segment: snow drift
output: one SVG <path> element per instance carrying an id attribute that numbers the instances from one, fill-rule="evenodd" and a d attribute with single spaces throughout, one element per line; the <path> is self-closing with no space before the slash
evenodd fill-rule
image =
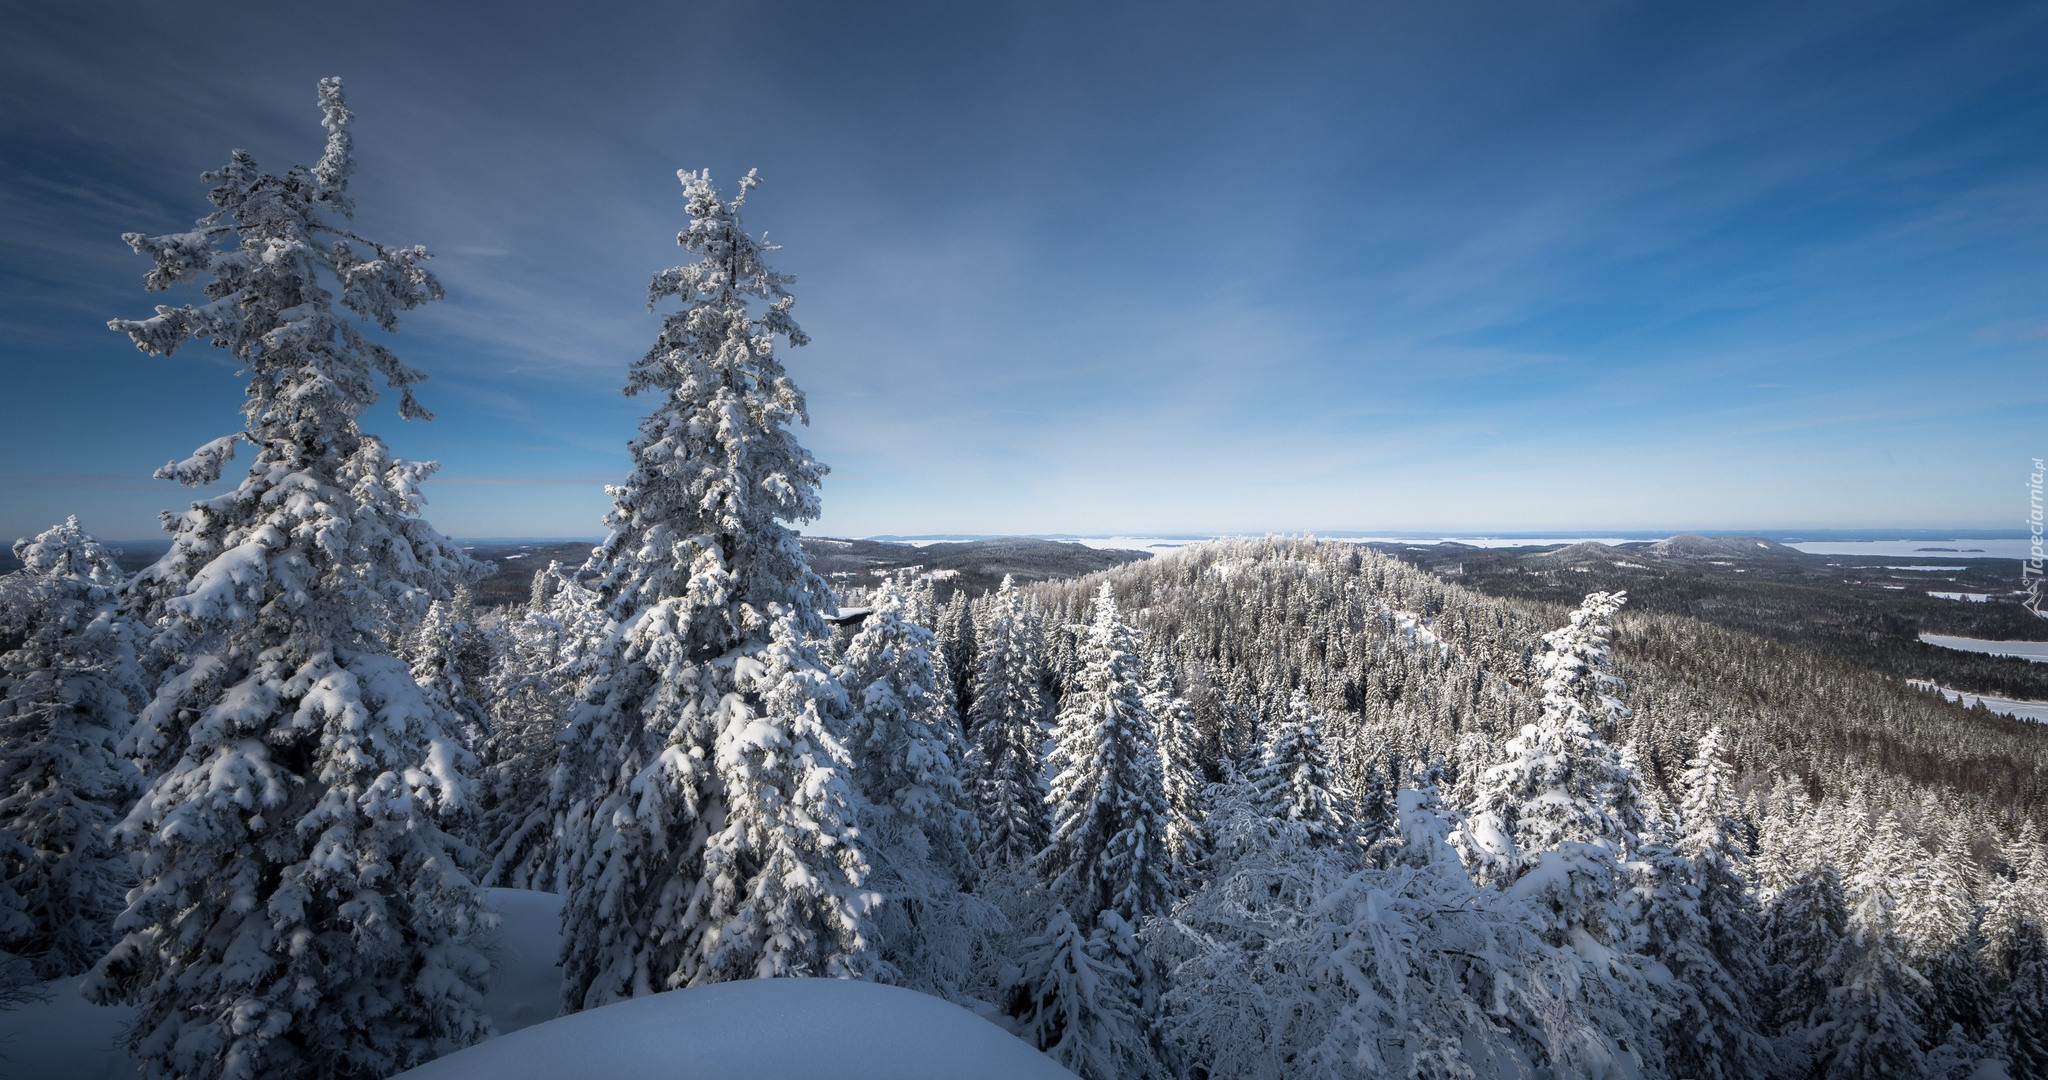
<path id="1" fill-rule="evenodd" d="M 970 1076 L 985 1080 L 1073 1080 L 1072 1075 L 1015 1037 L 958 1005 L 905 989 L 851 980 L 782 978 L 725 983 L 633 999 L 541 1023 L 455 1053 L 400 1075 L 406 1080 L 562 1080 L 598 1076 L 633 1076 L 656 1080 L 775 1080 L 829 1076 L 841 1080 L 950 1080 Z"/>

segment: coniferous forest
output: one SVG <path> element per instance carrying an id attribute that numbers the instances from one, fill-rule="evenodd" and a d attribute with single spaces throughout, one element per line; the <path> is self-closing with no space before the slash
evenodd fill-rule
<path id="1" fill-rule="evenodd" d="M 0 581 L 0 1004 L 32 1001 L 43 982 L 82 975 L 91 998 L 136 1009 L 126 1044 L 149 1078 L 384 1078 L 490 1037 L 487 888 L 559 895 L 563 1011 L 738 980 L 820 976 L 894 984 L 967 1007 L 1085 1078 L 1964 1078 L 2048 1077 L 2048 739 L 2040 727 L 1910 694 L 1796 642 L 1667 611 L 1633 611 L 1626 594 L 1488 595 L 1379 549 L 1307 538 L 1217 540 L 1072 578 L 972 589 L 913 566 L 828 584 L 798 543 L 827 471 L 796 439 L 807 409 L 782 355 L 809 342 L 772 246 L 747 226 L 760 180 L 681 172 L 681 264 L 651 279 L 663 324 L 624 386 L 645 408 L 598 545 L 536 572 L 525 604 L 479 605 L 470 590 L 489 571 L 421 516 L 429 464 L 400 460 L 361 422 L 385 392 L 407 420 L 430 420 L 420 372 L 400 358 L 401 317 L 444 296 L 426 251 L 353 232 L 351 117 L 338 79 L 318 84 L 327 142 L 315 164 L 270 173 L 240 151 L 205 178 L 211 210 L 186 233 L 126 236 L 167 304 L 110 326 L 168 364 L 203 346 L 225 350 L 248 380 L 241 425 L 156 473 L 194 487 L 241 479 L 164 517 L 169 553 L 136 574 L 72 520 L 14 546 L 23 567 Z"/>

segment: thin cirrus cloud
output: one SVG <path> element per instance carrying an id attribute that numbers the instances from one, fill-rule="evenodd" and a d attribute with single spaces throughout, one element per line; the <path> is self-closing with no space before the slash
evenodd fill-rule
<path id="1" fill-rule="evenodd" d="M 432 248 L 450 299 L 409 315 L 395 347 L 435 377 L 421 389 L 437 420 L 405 425 L 381 405 L 371 423 L 404 456 L 441 460 L 428 516 L 456 536 L 594 534 L 644 402 L 619 395 L 625 367 L 653 338 L 647 277 L 678 259 L 679 168 L 709 168 L 724 183 L 761 168 L 747 220 L 780 244 L 812 345 L 784 356 L 810 403 L 806 444 L 833 467 L 816 531 L 838 534 L 1995 525 L 2011 517 L 2013 468 L 2043 451 L 2048 151 L 2048 87 L 2036 72 L 2048 13 L 2029 4 L 1645 5 L 1591 1 L 1572 5 L 1005 5 L 645 4 L 601 10 L 364 4 L 334 18 L 205 3 L 23 12 L 0 43 L 0 416 L 0 532 L 30 533 L 62 509 L 110 537 L 145 536 L 175 488 L 83 478 L 136 476 L 233 426 L 239 393 L 230 360 L 203 347 L 149 359 L 103 325 L 152 304 L 120 232 L 180 229 L 205 210 L 197 175 L 240 145 L 274 169 L 317 154 L 312 75 L 343 74 L 357 115 L 359 230 Z M 194 63 L 138 64 L 144 46 Z"/>

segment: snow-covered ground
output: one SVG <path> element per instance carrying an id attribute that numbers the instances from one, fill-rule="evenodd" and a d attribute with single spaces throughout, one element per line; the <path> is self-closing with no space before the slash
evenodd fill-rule
<path id="1" fill-rule="evenodd" d="M 1073 1075 L 1012 1035 L 959 1006 L 909 990 L 870 983 L 825 979 L 779 979 L 736 982 L 658 994 L 563 1017 L 463 1050 L 401 1075 L 406 1080 L 571 1080 L 584 1077 L 642 1077 L 666 1080 L 887 1080 L 1073 1080 Z"/>
<path id="2" fill-rule="evenodd" d="M 1998 656 L 2018 657 L 2035 662 L 2048 662 L 2048 641 L 2000 641 L 1926 633 L 1919 636 L 1922 642 L 1942 648 Z"/>
<path id="3" fill-rule="evenodd" d="M 1928 596 L 1935 598 L 1967 602 L 1985 603 L 1989 602 L 1989 594 L 1979 593 L 1929 591 Z"/>
<path id="4" fill-rule="evenodd" d="M 491 889 L 486 890 L 486 905 L 501 916 L 498 931 L 485 950 L 491 956 L 493 967 L 485 1004 L 497 1032 L 502 1035 L 555 1018 L 559 1013 L 561 973 L 557 965 L 562 899 L 559 895 L 525 890 Z"/>
<path id="5" fill-rule="evenodd" d="M 991 1080 L 1073 1080 L 1072 1075 L 1006 1031 L 949 1002 L 902 989 L 833 980 L 766 980 L 671 992 L 558 1019 L 560 896 L 520 890 L 487 889 L 487 905 L 501 916 L 500 928 L 484 948 L 494 961 L 486 1006 L 500 1037 L 403 1074 L 412 1080 L 570 1080 L 583 1077 L 632 1076 L 652 1078 L 860 1078 L 985 1077 Z M 89 1004 L 78 993 L 78 978 L 50 984 L 51 1000 L 0 1012 L 0 1076 L 8 1080 L 135 1080 L 138 1064 L 116 1045 L 134 1010 Z"/>
<path id="6" fill-rule="evenodd" d="M 2041 723 L 2048 723 L 2048 701 L 2021 700 L 1965 693 L 1922 680 L 1909 680 L 1909 684 L 1921 690 L 1938 691 L 1949 701 L 1959 701 L 1967 707 L 1981 703 L 1988 711 L 2018 719 Z"/>
<path id="7" fill-rule="evenodd" d="M 79 978 L 49 983 L 50 1001 L 0 1012 L 0 1076 L 10 1080 L 131 1080 L 138 1075 L 136 1062 L 114 1044 L 133 1015 L 131 1007 L 97 1007 L 79 995 Z M 560 973 L 555 964 L 559 938 L 560 896 L 521 890 L 486 889 L 488 907 L 500 914 L 500 929 L 483 947 L 494 961 L 485 1007 L 500 1035 L 553 1018 L 558 1012 Z"/>
<path id="8" fill-rule="evenodd" d="M 114 1045 L 134 1013 L 129 1007 L 105 1008 L 88 1003 L 79 995 L 77 978 L 50 983 L 45 988 L 52 996 L 47 1002 L 0 1011 L 0 1075 L 10 1080 L 134 1080 L 139 1076 L 137 1063 Z"/>

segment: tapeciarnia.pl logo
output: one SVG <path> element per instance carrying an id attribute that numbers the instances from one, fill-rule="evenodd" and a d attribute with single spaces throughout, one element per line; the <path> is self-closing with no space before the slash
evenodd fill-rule
<path id="1" fill-rule="evenodd" d="M 2044 555 L 2044 516 L 2043 489 L 2044 473 L 2048 473 L 2048 467 L 2044 467 L 2044 459 L 2034 458 L 2028 484 L 2030 506 L 2027 523 L 2031 536 L 2029 556 L 2023 563 L 2023 584 L 2026 594 L 2023 604 L 2037 616 L 2048 618 L 2048 610 L 2044 610 L 2044 591 L 2043 587 Z"/>

